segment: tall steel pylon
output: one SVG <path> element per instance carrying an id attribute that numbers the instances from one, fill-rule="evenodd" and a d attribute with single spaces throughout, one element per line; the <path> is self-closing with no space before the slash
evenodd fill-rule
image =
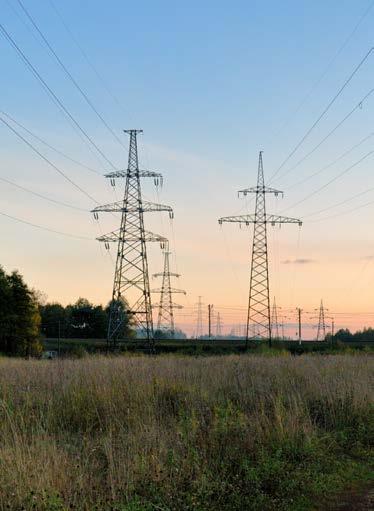
<path id="1" fill-rule="evenodd" d="M 269 289 L 268 252 L 267 233 L 267 226 L 269 223 L 274 226 L 286 223 L 290 223 L 302 225 L 301 220 L 277 215 L 270 215 L 266 213 L 266 194 L 283 195 L 282 191 L 265 186 L 262 155 L 260 150 L 258 166 L 257 186 L 245 189 L 239 191 L 239 195 L 255 194 L 256 198 L 255 215 L 247 215 L 223 217 L 218 220 L 219 224 L 226 222 L 235 222 L 246 225 L 254 223 L 254 233 L 253 237 L 250 282 L 250 286 L 246 332 L 246 343 L 248 343 L 249 337 L 249 329 L 251 324 L 255 327 L 256 337 L 260 339 L 268 339 L 271 346 L 271 323 Z"/>
<path id="2" fill-rule="evenodd" d="M 322 340 L 325 340 L 326 336 L 326 331 L 325 314 L 325 310 L 323 304 L 323 300 L 321 299 L 319 311 L 319 319 L 317 331 L 317 341 Z M 322 339 L 321 340 L 321 335 L 322 335 Z"/>
<path id="3" fill-rule="evenodd" d="M 151 297 L 149 281 L 147 251 L 146 243 L 152 241 L 159 241 L 162 248 L 167 241 L 164 237 L 146 231 L 144 225 L 144 212 L 167 211 L 173 219 L 173 211 L 171 207 L 160 204 L 155 204 L 142 199 L 141 178 L 148 177 L 153 178 L 156 186 L 162 183 L 162 175 L 157 172 L 139 169 L 137 142 L 137 136 L 142 130 L 131 129 L 124 132 L 130 135 L 129 145 L 128 164 L 127 170 L 116 171 L 105 175 L 114 187 L 116 178 L 125 178 L 125 188 L 123 200 L 113 203 L 97 207 L 93 210 L 94 216 L 98 220 L 98 212 L 110 212 L 121 213 L 121 223 L 119 229 L 96 239 L 105 243 L 105 247 L 109 249 L 109 242 L 116 242 L 118 248 L 117 253 L 112 296 L 110 306 L 107 338 L 108 348 L 114 348 L 123 335 L 122 331 L 126 315 L 130 317 L 134 325 L 147 340 L 152 349 L 154 344 Z"/>
<path id="4" fill-rule="evenodd" d="M 170 264 L 169 257 L 171 254 L 167 246 L 164 252 L 164 267 L 162 272 L 154 274 L 153 277 L 162 277 L 162 284 L 161 288 L 152 290 L 155 293 L 160 293 L 160 299 L 159 303 L 153 306 L 158 307 L 158 311 L 157 330 L 168 330 L 173 338 L 175 333 L 174 309 L 181 309 L 184 307 L 173 302 L 173 294 L 179 293 L 180 294 L 186 294 L 185 290 L 178 289 L 171 287 L 171 277 L 179 278 L 181 274 L 170 272 Z"/>
<path id="5" fill-rule="evenodd" d="M 271 330 L 271 334 L 272 338 L 280 339 L 279 338 L 279 326 L 277 309 L 276 300 L 274 296 L 273 301 L 272 312 L 272 316 L 271 320 L 272 320 Z"/>
<path id="6" fill-rule="evenodd" d="M 219 312 L 217 313 L 216 326 L 216 336 L 217 338 L 222 336 L 222 322 L 221 317 Z"/>
<path id="7" fill-rule="evenodd" d="M 200 296 L 198 297 L 197 310 L 196 330 L 196 335 L 195 335 L 197 339 L 203 335 L 203 308 L 202 297 Z"/>

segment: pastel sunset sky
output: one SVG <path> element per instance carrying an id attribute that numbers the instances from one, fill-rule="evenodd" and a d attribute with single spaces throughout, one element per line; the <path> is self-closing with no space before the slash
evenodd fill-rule
<path id="1" fill-rule="evenodd" d="M 308 337 L 314 335 L 311 319 L 322 298 L 337 326 L 355 329 L 374 324 L 373 284 L 374 274 L 374 171 L 374 52 L 370 53 L 356 74 L 303 142 L 296 147 L 373 45 L 374 11 L 369 0 L 212 1 L 122 1 L 29 0 L 25 5 L 51 45 L 116 135 L 123 141 L 124 147 L 107 130 L 60 69 L 16 0 L 1 4 L 2 24 L 37 70 L 116 168 L 126 168 L 128 138 L 122 129 L 141 128 L 145 131 L 139 138 L 140 167 L 163 172 L 165 184 L 160 191 L 144 179 L 143 188 L 145 198 L 174 206 L 175 218 L 171 223 L 165 214 L 151 213 L 146 216 L 146 228 L 169 237 L 174 270 L 183 274 L 175 285 L 188 293 L 175 299 L 186 307 L 177 316 L 178 326 L 193 334 L 198 296 L 220 313 L 226 333 L 246 322 L 252 229 L 217 223 L 219 217 L 253 212 L 254 202 L 237 196 L 237 190 L 256 184 L 258 152 L 263 149 L 265 178 L 269 185 L 285 191 L 284 198 L 268 198 L 267 212 L 301 218 L 304 226 L 284 225 L 281 229 L 269 227 L 271 297 L 275 296 L 289 336 L 295 334 L 296 307 L 303 308 Z M 2 235 L 1 265 L 8 271 L 18 268 L 30 285 L 46 293 L 48 300 L 69 303 L 82 296 L 96 303 L 108 303 L 112 292 L 114 247 L 109 255 L 94 238 L 118 227 L 119 219 L 104 213 L 96 223 L 89 211 L 96 205 L 22 142 L 3 122 L 0 126 L 0 227 Z M 52 162 L 99 203 L 118 201 L 123 193 L 123 182 L 113 189 L 102 174 L 113 169 L 94 148 L 84 143 L 2 34 L 0 38 L 1 79 L 0 83 L 1 115 Z M 47 147 L 9 120 L 7 115 L 84 166 L 80 166 Z M 162 253 L 157 245 L 148 248 L 150 274 L 162 269 Z M 67 234 L 66 236 L 21 223 L 6 215 Z M 67 205 L 56 204 L 19 188 L 20 186 Z"/>

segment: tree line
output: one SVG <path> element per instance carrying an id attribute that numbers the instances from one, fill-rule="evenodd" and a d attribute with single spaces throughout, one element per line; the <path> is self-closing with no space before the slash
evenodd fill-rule
<path id="1" fill-rule="evenodd" d="M 0 352 L 12 355 L 21 355 L 25 356 L 38 355 L 42 350 L 42 345 L 40 341 L 40 333 L 41 317 L 36 293 L 28 287 L 23 278 L 17 271 L 7 274 L 0 266 Z"/>
<path id="2" fill-rule="evenodd" d="M 83 339 L 105 339 L 107 335 L 110 310 L 110 306 L 95 305 L 85 298 L 80 298 L 74 303 L 65 306 L 56 302 L 49 303 L 44 300 L 42 294 L 30 288 L 25 282 L 23 277 L 17 270 L 8 274 L 0 266 L 0 353 L 9 355 L 32 356 L 39 356 L 43 350 L 43 339 L 50 338 Z M 127 303 L 123 300 L 118 306 L 122 308 L 123 320 L 119 337 L 124 339 L 135 338 L 137 333 L 131 317 L 127 312 Z M 155 330 L 155 338 L 185 338 L 185 334 L 178 329 L 173 333 L 164 330 L 160 331 Z"/>
<path id="3" fill-rule="evenodd" d="M 19 272 L 15 271 L 8 274 L 0 266 L 0 352 L 7 355 L 38 356 L 43 352 L 43 337 L 56 338 L 60 337 L 86 339 L 106 339 L 109 317 L 109 306 L 94 305 L 84 298 L 80 298 L 73 304 L 64 306 L 59 303 L 44 303 L 39 293 L 28 286 Z M 123 321 L 120 333 L 121 338 L 135 337 L 136 333 L 129 316 L 126 312 L 126 305 L 124 301 L 119 305 L 123 310 Z"/>
<path id="4" fill-rule="evenodd" d="M 84 298 L 79 298 L 75 303 L 64 306 L 59 303 L 47 303 L 39 306 L 41 318 L 41 332 L 44 337 L 49 338 L 98 339 L 104 339 L 107 335 L 110 306 L 95 305 Z M 135 336 L 135 332 L 133 328 L 128 314 L 123 310 L 123 319 L 122 330 L 119 335 L 124 338 L 130 338 Z"/>
<path id="5" fill-rule="evenodd" d="M 348 329 L 341 329 L 336 332 L 332 337 L 331 334 L 327 334 L 326 340 L 334 342 L 334 341 L 347 342 L 363 342 L 374 341 L 374 328 L 368 327 L 353 333 Z"/>

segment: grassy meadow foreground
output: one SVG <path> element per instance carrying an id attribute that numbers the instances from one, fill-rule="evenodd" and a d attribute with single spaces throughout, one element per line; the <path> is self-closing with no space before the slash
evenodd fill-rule
<path id="1" fill-rule="evenodd" d="M 124 511 L 179 510 L 300 510 L 323 509 L 320 497 L 338 493 L 349 486 L 363 483 L 370 478 L 371 441 L 374 437 L 373 396 L 372 379 L 374 359 L 370 354 L 328 356 L 308 355 L 299 357 L 250 355 L 200 358 L 184 357 L 88 357 L 80 360 L 30 361 L 0 358 L 0 510 L 120 510 Z"/>

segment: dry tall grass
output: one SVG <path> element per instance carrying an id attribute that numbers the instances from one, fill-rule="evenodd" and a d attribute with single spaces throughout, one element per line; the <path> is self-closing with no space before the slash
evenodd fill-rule
<path id="1" fill-rule="evenodd" d="M 365 448 L 370 426 L 370 405 L 373 401 L 373 360 L 369 355 L 320 357 L 316 356 L 292 357 L 239 356 L 201 358 L 106 358 L 102 357 L 59 361 L 29 361 L 0 359 L 0 509 L 62 510 L 67 509 L 175 510 L 192 509 L 298 509 L 314 493 L 328 486 L 329 459 L 357 444 L 360 453 Z M 318 486 L 307 480 L 311 476 Z"/>

